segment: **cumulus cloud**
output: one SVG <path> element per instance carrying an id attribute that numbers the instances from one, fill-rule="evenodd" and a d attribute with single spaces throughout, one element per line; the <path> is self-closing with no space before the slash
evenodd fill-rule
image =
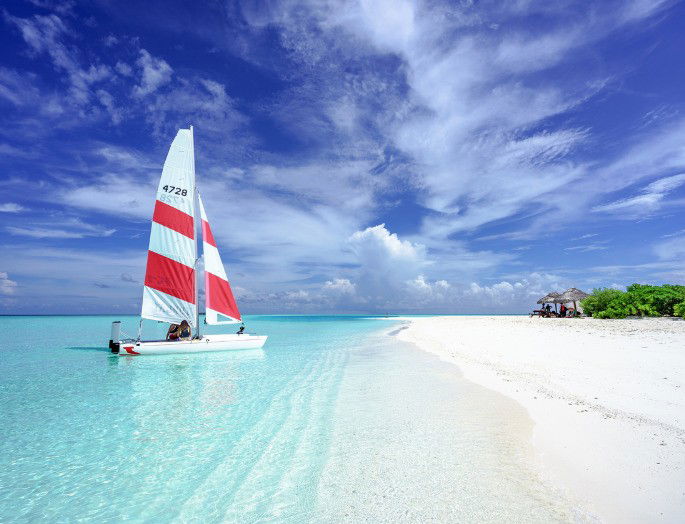
<path id="1" fill-rule="evenodd" d="M 428 263 L 424 246 L 400 239 L 397 235 L 388 231 L 383 223 L 354 233 L 349 239 L 348 243 L 355 256 L 358 267 L 358 275 L 357 280 L 360 291 L 369 296 L 390 298 L 403 291 L 407 281 L 415 279 Z"/>
<path id="2" fill-rule="evenodd" d="M 325 282 L 323 286 L 323 292 L 328 293 L 339 295 L 354 295 L 356 291 L 356 285 L 348 279 L 336 278 Z"/>
<path id="3" fill-rule="evenodd" d="M 425 303 L 439 303 L 443 302 L 448 298 L 448 294 L 453 287 L 445 280 L 438 280 L 434 282 L 427 281 L 424 275 L 420 275 L 413 280 L 408 281 L 407 284 L 411 296 L 415 296 Z"/>
<path id="4" fill-rule="evenodd" d="M 16 282 L 9 279 L 7 272 L 0 272 L 0 294 L 5 295 L 11 295 L 15 294 L 17 286 Z"/>
<path id="5" fill-rule="evenodd" d="M 556 275 L 544 273 L 532 273 L 514 280 L 505 280 L 489 285 L 480 284 L 473 282 L 463 293 L 462 307 L 483 311 L 524 312 L 541 297 L 552 291 L 562 292 L 571 286 L 568 280 Z"/>

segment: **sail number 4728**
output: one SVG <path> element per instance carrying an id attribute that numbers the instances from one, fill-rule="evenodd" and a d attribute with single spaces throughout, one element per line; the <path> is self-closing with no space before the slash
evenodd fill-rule
<path id="1" fill-rule="evenodd" d="M 164 185 L 166 186 L 163 186 L 164 191 L 165 191 L 172 194 L 184 196 L 187 196 L 188 191 L 179 187 L 172 186 L 168 185 Z"/>

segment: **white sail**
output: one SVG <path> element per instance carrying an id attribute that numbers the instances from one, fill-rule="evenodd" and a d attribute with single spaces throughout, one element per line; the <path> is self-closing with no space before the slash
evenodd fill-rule
<path id="1" fill-rule="evenodd" d="M 230 324 L 240 322 L 241 316 L 234 297 L 214 238 L 208 220 L 201 198 L 198 196 L 202 226 L 204 267 L 205 271 L 205 295 L 206 313 L 205 320 L 207 324 Z M 219 315 L 229 318 L 229 320 L 219 320 Z"/>
<path id="2" fill-rule="evenodd" d="M 192 128 L 179 130 L 168 152 L 157 192 L 152 222 L 141 314 L 142 318 L 178 323 L 185 319 L 196 330 L 197 297 L 196 276 L 197 248 L 195 226 L 196 194 L 193 133 Z"/>

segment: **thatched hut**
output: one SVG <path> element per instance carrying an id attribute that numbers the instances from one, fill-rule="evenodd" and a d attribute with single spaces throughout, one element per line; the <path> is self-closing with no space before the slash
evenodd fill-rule
<path id="1" fill-rule="evenodd" d="M 555 311 L 557 310 L 556 305 L 563 302 L 560 301 L 561 294 L 557 292 L 551 292 L 541 298 L 536 302 L 539 304 L 555 304 Z"/>
<path id="2" fill-rule="evenodd" d="M 562 293 L 560 297 L 561 303 L 565 303 L 572 302 L 575 310 L 576 311 L 582 312 L 582 308 L 580 311 L 578 308 L 577 303 L 590 295 L 576 288 L 571 288 Z"/>

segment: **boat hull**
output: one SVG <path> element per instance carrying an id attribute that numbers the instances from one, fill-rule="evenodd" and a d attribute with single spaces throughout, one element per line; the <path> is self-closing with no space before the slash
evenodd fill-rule
<path id="1" fill-rule="evenodd" d="M 259 349 L 263 347 L 268 337 L 259 335 L 241 334 L 219 334 L 217 335 L 205 335 L 201 339 L 189 340 L 161 341 L 119 342 L 119 356 L 151 355 L 158 354 L 181 354 L 252 349 Z"/>

